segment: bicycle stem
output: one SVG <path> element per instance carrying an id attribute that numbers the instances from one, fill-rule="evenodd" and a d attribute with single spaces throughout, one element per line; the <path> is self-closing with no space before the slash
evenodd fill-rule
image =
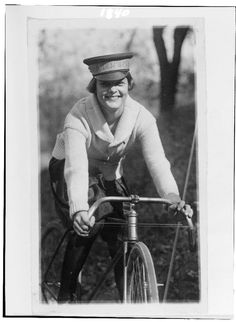
<path id="1" fill-rule="evenodd" d="M 127 219 L 128 223 L 127 228 L 128 226 L 128 232 L 127 237 L 128 235 L 128 240 L 132 242 L 132 241 L 136 241 L 138 240 L 137 227 L 137 212 L 133 209 L 134 205 L 135 204 L 131 204 L 131 208 L 129 212 L 128 210 L 128 214 Z"/>

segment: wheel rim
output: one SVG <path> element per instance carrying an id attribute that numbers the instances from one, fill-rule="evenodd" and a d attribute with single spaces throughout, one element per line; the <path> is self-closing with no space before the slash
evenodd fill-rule
<path id="1" fill-rule="evenodd" d="M 127 298 L 128 302 L 133 303 L 140 303 L 159 302 L 155 272 L 153 263 L 152 258 L 148 249 L 144 244 L 140 242 L 135 245 L 131 250 L 127 266 Z"/>
<path id="2" fill-rule="evenodd" d="M 61 267 L 62 260 L 62 256 L 64 252 L 64 246 L 65 248 L 64 240 L 67 233 L 65 230 L 63 235 L 63 227 L 55 221 L 49 224 L 44 233 L 42 233 L 41 246 L 41 283 L 42 297 L 42 301 L 47 303 L 50 301 L 56 301 L 58 292 L 60 285 L 59 281 L 60 273 L 58 268 Z M 62 242 L 61 246 L 58 244 Z M 57 253 L 56 250 L 59 245 Z M 56 257 L 53 259 L 54 254 Z"/>

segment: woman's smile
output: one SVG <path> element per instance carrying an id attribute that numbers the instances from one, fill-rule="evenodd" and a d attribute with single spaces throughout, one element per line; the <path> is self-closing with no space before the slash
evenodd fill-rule
<path id="1" fill-rule="evenodd" d="M 121 98 L 121 95 L 104 95 L 104 98 L 108 100 L 111 100 L 109 99 L 114 100 Z"/>

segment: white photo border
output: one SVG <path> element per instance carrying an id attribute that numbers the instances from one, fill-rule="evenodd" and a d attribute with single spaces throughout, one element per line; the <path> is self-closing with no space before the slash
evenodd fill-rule
<path id="1" fill-rule="evenodd" d="M 200 186 L 201 214 L 201 223 L 206 227 L 204 232 L 201 227 L 201 238 L 200 245 L 208 245 L 201 249 L 201 263 L 205 263 L 206 269 L 201 267 L 202 280 L 207 289 L 201 303 L 194 305 L 189 312 L 175 304 L 172 310 L 171 304 L 161 306 L 161 310 L 152 309 L 149 304 L 146 312 L 148 317 L 193 317 L 216 316 L 230 316 L 231 312 L 232 281 L 233 261 L 233 206 L 232 202 L 225 203 L 224 196 L 215 191 L 215 171 L 219 165 L 225 165 L 229 171 L 224 177 L 220 176 L 220 182 L 227 190 L 227 199 L 233 200 L 233 184 L 232 180 L 233 162 L 233 76 L 229 69 L 234 70 L 233 65 L 234 42 L 233 23 L 234 17 L 231 8 L 218 10 L 213 8 L 158 8 L 158 15 L 153 9 L 132 7 L 130 12 L 136 18 L 148 18 L 165 17 L 169 19 L 182 19 L 193 22 L 193 16 L 197 22 L 204 21 L 204 28 L 198 33 L 197 50 L 197 93 L 198 119 L 203 120 L 207 118 L 207 124 L 200 122 L 198 139 L 199 149 L 199 168 L 204 170 L 199 173 Z M 37 58 L 36 48 L 29 46 L 31 40 L 35 38 L 34 30 L 28 33 L 28 22 L 39 19 L 49 19 L 51 25 L 58 19 L 67 19 L 71 20 L 81 17 L 89 19 L 97 18 L 102 8 L 94 7 L 87 8 L 69 7 L 34 7 L 12 7 L 7 10 L 7 40 L 7 55 L 9 62 L 13 60 L 13 67 L 7 62 L 7 131 L 8 161 L 7 180 L 8 184 L 7 195 L 11 197 L 6 199 L 7 211 L 6 236 L 7 240 L 6 265 L 9 269 L 17 249 L 17 258 L 19 263 L 25 263 L 18 268 L 24 277 L 17 281 L 11 268 L 6 275 L 6 305 L 8 314 L 27 315 L 78 315 L 77 309 L 55 306 L 45 311 L 37 301 L 37 288 L 35 283 L 39 265 L 36 246 L 38 250 L 39 215 L 38 182 L 39 142 L 37 106 L 37 66 L 33 58 Z M 221 84 L 220 91 L 214 78 L 212 60 L 215 62 L 222 54 L 222 48 L 216 47 L 214 36 L 211 29 L 220 18 L 221 30 L 216 30 L 221 34 L 226 30 L 231 41 L 227 44 L 227 59 L 225 71 L 221 71 Z M 120 309 L 117 305 L 111 305 L 107 308 L 97 305 L 88 310 L 96 316 L 108 316 L 111 311 L 113 316 L 124 316 Z M 215 246 L 225 260 L 218 264 L 218 274 L 217 282 L 224 297 L 215 295 L 215 281 L 211 280 L 214 273 L 215 258 L 210 255 L 215 251 Z M 21 206 L 22 197 L 17 183 L 13 188 L 13 183 L 8 174 L 11 169 L 19 179 L 27 178 L 23 194 L 24 210 Z M 21 174 L 12 159 L 15 151 L 20 142 L 24 142 L 24 155 L 19 156 L 18 164 L 22 166 Z M 227 126 L 218 134 L 219 124 L 222 118 L 214 113 L 222 113 L 218 105 L 222 98 L 223 93 L 225 112 L 222 116 Z M 144 307 L 139 312 L 137 307 L 130 309 L 126 307 L 125 317 L 136 315 L 144 317 Z M 219 143 L 223 139 L 225 152 L 220 161 L 215 159 L 215 155 L 219 153 L 215 138 Z M 216 233 L 223 235 L 224 245 L 232 256 L 222 250 Z M 219 215 L 223 213 L 229 213 L 228 221 L 222 227 L 222 217 Z M 18 212 L 24 219 L 25 226 L 12 215 Z M 87 316 L 87 308 L 81 306 L 79 316 Z M 21 89 L 21 94 L 17 93 L 17 85 L 22 78 Z M 24 297 L 16 292 L 21 289 L 24 281 Z M 17 247 L 11 243 L 14 239 L 18 241 Z M 224 86 L 223 80 L 227 81 L 231 86 Z M 221 200 L 220 204 L 215 205 L 214 200 Z M 20 135 L 16 139 L 15 135 L 21 129 Z M 219 274 L 219 265 L 224 275 Z M 21 226 L 24 233 L 18 233 Z M 18 123 L 25 125 L 22 130 Z M 10 202 L 13 196 L 16 203 Z M 15 110 L 20 103 L 21 109 Z M 12 121 L 13 115 L 18 122 Z M 220 100 L 215 100 L 213 93 Z M 32 299 L 32 284 L 33 286 L 33 302 Z M 221 300 L 221 309 L 218 305 Z M 205 57 L 201 56 L 204 51 Z M 224 14 L 222 20 L 222 10 Z"/>

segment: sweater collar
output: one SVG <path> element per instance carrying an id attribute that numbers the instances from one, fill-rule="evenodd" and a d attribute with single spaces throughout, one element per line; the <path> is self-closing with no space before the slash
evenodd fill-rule
<path id="1" fill-rule="evenodd" d="M 139 112 L 139 109 L 135 103 L 135 101 L 129 96 L 127 97 L 123 112 L 118 122 L 114 135 L 111 132 L 108 124 L 105 119 L 99 106 L 95 94 L 91 94 L 86 101 L 86 108 L 87 114 L 94 132 L 98 137 L 104 141 L 108 142 L 110 147 L 118 145 L 131 135 L 133 129 Z"/>

